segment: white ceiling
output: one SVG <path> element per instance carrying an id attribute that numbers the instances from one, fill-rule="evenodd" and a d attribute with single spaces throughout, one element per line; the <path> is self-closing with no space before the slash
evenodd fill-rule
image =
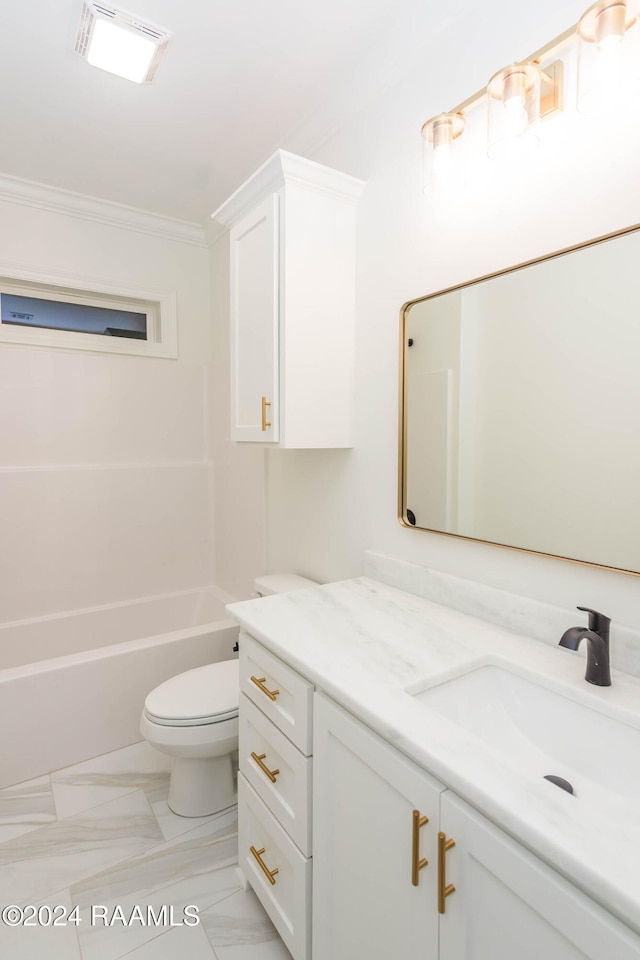
<path id="1" fill-rule="evenodd" d="M 362 85 L 362 66 L 374 67 L 376 51 L 383 50 L 399 23 L 415 6 L 414 0 L 249 0 L 131 0 L 114 4 L 175 34 L 153 85 L 137 85 L 92 67 L 73 51 L 82 0 L 0 0 L 0 172 L 202 224 L 214 208 L 338 90 Z"/>

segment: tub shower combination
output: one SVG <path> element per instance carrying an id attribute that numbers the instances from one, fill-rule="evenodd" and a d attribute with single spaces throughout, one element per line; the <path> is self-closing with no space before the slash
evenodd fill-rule
<path id="1" fill-rule="evenodd" d="M 141 740 L 139 725 L 142 706 L 148 693 L 157 685 L 179 673 L 206 664 L 234 658 L 239 626 L 225 614 L 224 604 L 233 599 L 212 587 L 0 625 L 0 788 L 27 780 Z"/>

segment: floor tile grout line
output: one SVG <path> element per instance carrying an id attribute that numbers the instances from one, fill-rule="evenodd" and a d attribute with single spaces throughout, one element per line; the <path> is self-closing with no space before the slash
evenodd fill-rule
<path id="1" fill-rule="evenodd" d="M 163 836 L 162 831 L 146 795 L 142 789 L 137 789 L 121 796 L 106 800 L 95 806 L 78 812 L 67 818 L 57 819 L 48 824 L 44 824 L 29 832 L 30 836 L 44 829 L 49 829 L 56 824 L 61 823 L 67 823 L 75 817 L 79 819 L 85 814 L 92 812 L 105 805 L 116 801 L 122 799 L 126 796 L 130 796 L 134 793 L 141 793 L 144 795 L 149 811 L 161 834 Z M 0 850 L 6 845 L 12 842 L 12 839 L 0 844 Z M 16 837 L 15 841 L 21 837 Z"/>
<path id="2" fill-rule="evenodd" d="M 157 819 L 148 798 L 142 789 L 131 793 L 138 792 L 144 794 L 150 813 L 162 835 L 163 839 L 146 850 L 132 854 L 102 870 L 96 872 L 80 878 L 66 887 L 60 889 L 68 890 L 72 904 L 76 904 L 71 892 L 73 888 L 80 884 L 84 884 L 103 873 L 108 873 L 115 869 L 119 869 L 128 863 L 140 859 L 152 857 L 155 851 L 168 844 L 177 845 L 184 839 L 188 839 L 190 834 L 202 828 L 204 823 L 194 828 L 169 840 L 165 839 Z M 211 845 L 216 845 L 237 837 L 237 828 L 231 832 L 213 841 Z M 54 824 L 48 824 L 28 832 L 30 836 L 38 833 L 40 829 L 49 828 Z M 89 809 L 94 810 L 121 797 L 117 797 Z M 82 811 L 73 816 L 81 817 L 87 811 Z M 68 823 L 71 818 L 67 818 L 62 821 L 58 820 L 54 823 L 64 822 Z M 45 894 L 45 898 L 40 896 L 39 900 L 48 899 L 51 894 Z M 4 844 L 0 844 L 0 849 Z"/>
<path id="3" fill-rule="evenodd" d="M 181 837 L 185 836 L 185 837 L 196 830 L 200 829 L 209 823 L 217 815 L 212 815 L 211 818 L 206 818 L 204 822 L 185 831 L 172 837 L 168 838 L 165 837 L 165 842 L 171 842 L 171 840 L 178 839 Z M 229 814 L 235 809 L 237 815 L 237 804 L 236 804 L 224 811 L 224 813 L 220 813 L 220 819 Z M 161 824 L 158 822 L 160 829 L 164 836 Z M 152 810 L 155 816 L 155 812 L 152 806 Z M 177 816 L 176 813 L 172 815 Z M 237 829 L 235 832 L 237 833 Z"/>
<path id="4" fill-rule="evenodd" d="M 135 951 L 152 943 L 170 932 L 170 930 L 163 930 L 163 931 L 140 944 L 123 954 L 121 954 L 114 960 L 126 960 L 126 958 L 132 955 Z M 82 960 L 84 960 L 84 954 L 82 954 Z"/>
<path id="5" fill-rule="evenodd" d="M 60 816 L 58 813 L 58 809 L 55 797 L 55 793 L 52 788 L 54 803 L 56 810 L 56 814 L 57 822 L 66 822 L 74 817 L 84 814 L 112 801 L 139 791 L 146 794 L 143 788 L 137 787 L 132 787 L 116 797 L 112 797 L 107 800 L 104 800 L 89 807 L 85 808 L 67 816 Z"/>
<path id="6" fill-rule="evenodd" d="M 176 881 L 174 878 L 158 887 L 147 888 L 136 891 L 136 895 L 138 895 L 142 898 L 159 897 L 162 899 L 165 891 L 175 885 Z M 210 872 L 215 873 L 220 872 L 234 865 L 236 861 L 234 860 L 230 863 L 224 862 L 222 865 L 213 867 Z M 79 882 L 84 884 L 100 876 L 100 872 L 91 876 Z M 71 887 L 69 887 L 71 902 L 75 905 L 74 895 Z M 216 901 L 208 904 L 204 909 L 214 906 L 216 902 L 223 902 L 221 901 Z M 120 864 L 116 864 L 114 869 L 119 869 Z M 226 899 L 226 896 L 221 899 Z M 110 872 L 109 870 L 104 872 Z"/>
<path id="7" fill-rule="evenodd" d="M 74 883 L 69 885 L 69 890 L 72 903 L 75 904 L 73 888 L 87 883 L 103 874 L 109 874 L 120 869 L 132 861 L 145 859 L 153 856 L 153 852 L 160 847 L 173 843 L 172 839 L 171 841 L 165 841 L 141 853 L 135 854 L 104 869 L 81 879 Z M 211 842 L 213 846 L 232 839 L 237 838 L 237 831 L 236 831 Z M 224 869 L 224 867 L 215 867 L 214 870 Z M 182 838 L 174 838 L 177 842 Z"/>

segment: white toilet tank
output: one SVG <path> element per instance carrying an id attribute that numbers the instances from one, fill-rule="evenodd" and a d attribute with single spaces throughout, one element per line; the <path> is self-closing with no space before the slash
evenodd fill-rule
<path id="1" fill-rule="evenodd" d="M 293 574 L 286 573 L 284 574 L 275 574 L 259 577 L 254 580 L 254 588 L 258 597 L 262 597 L 276 594 L 289 592 L 298 589 L 317 586 L 317 582 L 304 577 Z"/>

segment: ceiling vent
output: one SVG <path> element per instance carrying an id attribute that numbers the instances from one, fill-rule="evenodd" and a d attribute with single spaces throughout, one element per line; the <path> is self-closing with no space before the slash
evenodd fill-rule
<path id="1" fill-rule="evenodd" d="M 74 50 L 92 65 L 139 83 L 151 83 L 154 79 L 171 37 L 168 31 L 142 21 L 134 15 L 95 0 L 84 0 Z"/>

